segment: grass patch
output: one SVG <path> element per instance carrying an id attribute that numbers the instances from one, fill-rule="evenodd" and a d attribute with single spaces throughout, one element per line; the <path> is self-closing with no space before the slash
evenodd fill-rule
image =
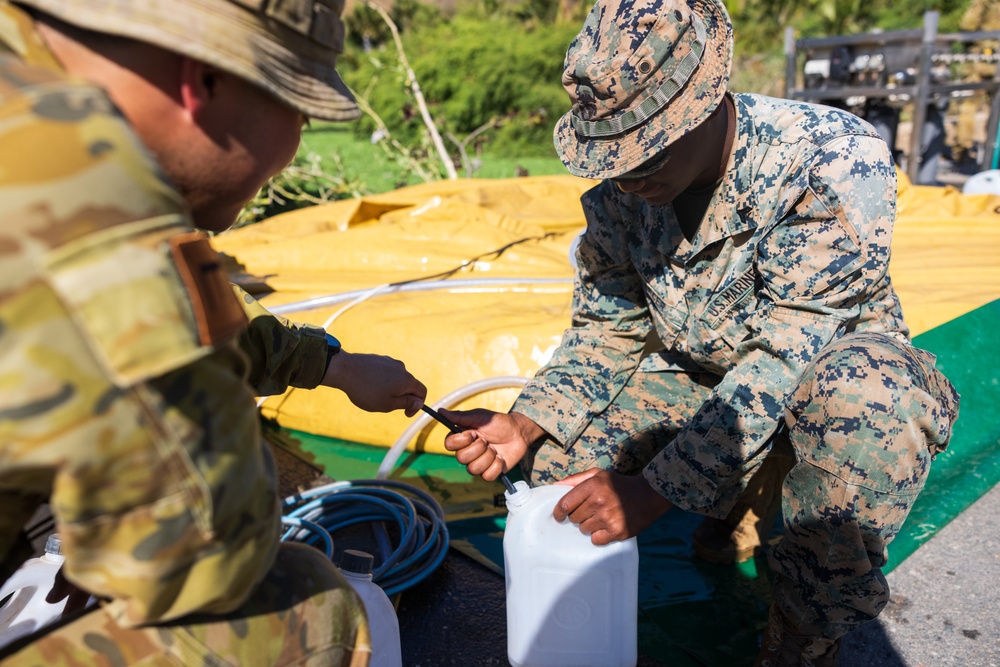
<path id="1" fill-rule="evenodd" d="M 304 131 L 298 154 L 303 157 L 312 152 L 320 156 L 324 170 L 339 175 L 346 181 L 356 184 L 364 194 L 375 194 L 422 182 L 420 178 L 407 170 L 400 160 L 389 155 L 382 147 L 356 135 L 353 125 L 315 122 Z M 517 158 L 493 156 L 485 152 L 479 159 L 479 167 L 472 175 L 477 178 L 510 178 L 522 175 L 550 175 L 567 174 L 566 169 L 558 158 L 536 157 Z M 429 155 L 424 160 L 437 160 L 437 155 Z M 466 174 L 458 167 L 460 178 Z"/>

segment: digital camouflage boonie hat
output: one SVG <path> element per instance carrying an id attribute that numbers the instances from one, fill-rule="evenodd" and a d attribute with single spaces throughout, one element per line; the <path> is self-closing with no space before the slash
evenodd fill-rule
<path id="1" fill-rule="evenodd" d="M 570 96 L 573 108 L 558 121 L 554 133 L 555 146 L 568 170 L 575 175 L 597 179 L 617 177 L 641 165 L 669 144 L 699 125 L 714 111 L 727 89 L 733 48 L 732 25 L 721 0 L 598 0 L 567 52 L 562 82 Z"/>
<path id="2" fill-rule="evenodd" d="M 345 31 L 341 16 L 345 0 L 12 0 L 18 4 L 34 8 L 77 27 L 145 42 L 215 66 L 259 86 L 307 116 L 332 121 L 354 120 L 361 113 L 335 68 L 337 56 L 343 52 Z"/>

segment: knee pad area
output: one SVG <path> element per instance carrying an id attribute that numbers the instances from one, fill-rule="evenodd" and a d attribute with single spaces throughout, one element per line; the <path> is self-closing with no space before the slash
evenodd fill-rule
<path id="1" fill-rule="evenodd" d="M 788 422 L 790 440 L 797 457 L 851 484 L 894 495 L 916 495 L 923 486 L 931 458 L 930 441 L 939 430 L 934 421 L 936 402 L 924 388 L 925 370 L 894 341 L 890 344 L 872 344 L 871 340 L 844 340 L 829 347 L 807 369 L 790 403 Z"/>

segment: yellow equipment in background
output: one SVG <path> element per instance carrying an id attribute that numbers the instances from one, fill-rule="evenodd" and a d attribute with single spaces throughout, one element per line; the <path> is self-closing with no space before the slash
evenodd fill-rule
<path id="1" fill-rule="evenodd" d="M 473 179 L 437 182 L 291 212 L 217 237 L 214 245 L 234 262 L 233 280 L 259 298 L 265 307 L 292 320 L 322 325 L 337 336 L 347 350 L 385 354 L 402 360 L 413 374 L 427 385 L 429 402 L 459 409 L 477 407 L 506 411 L 518 394 L 517 387 L 547 360 L 570 322 L 573 271 L 571 246 L 585 225 L 578 197 L 596 183 L 567 175 L 496 180 Z M 1000 196 L 961 194 L 953 188 L 913 186 L 900 174 L 899 203 L 890 272 L 914 336 L 1000 297 Z M 262 414 L 287 428 L 340 439 L 389 447 L 405 439 L 407 448 L 441 453 L 446 430 L 440 424 L 418 430 L 402 413 L 368 414 L 354 407 L 340 392 L 323 387 L 312 391 L 292 390 L 262 402 Z"/>

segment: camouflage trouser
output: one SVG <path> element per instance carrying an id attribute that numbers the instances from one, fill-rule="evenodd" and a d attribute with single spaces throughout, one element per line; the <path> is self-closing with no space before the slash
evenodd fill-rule
<path id="1" fill-rule="evenodd" d="M 879 614 L 888 599 L 888 588 L 880 568 L 886 563 L 888 543 L 896 536 L 927 476 L 932 456 L 945 447 L 957 414 L 958 397 L 951 383 L 934 368 L 934 356 L 880 334 L 859 333 L 846 336 L 828 346 L 806 369 L 786 411 L 785 425 L 772 440 L 772 454 L 793 454 L 794 462 L 781 487 L 785 536 L 768 557 L 775 576 L 774 598 L 786 616 L 802 633 L 834 639 Z M 524 472 L 533 484 L 545 483 L 597 466 L 635 475 L 686 424 L 708 396 L 717 376 L 668 373 L 636 373 L 626 388 L 566 451 L 547 440 L 523 459 Z"/>
<path id="2" fill-rule="evenodd" d="M 102 607 L 47 633 L 3 662 L 4 667 L 35 667 L 59 665 L 115 667 L 127 665 L 184 667 L 236 665 L 247 666 L 282 665 L 363 667 L 368 664 L 371 651 L 368 626 L 362 602 L 324 554 L 309 546 L 283 543 L 274 566 L 248 600 L 239 609 L 227 615 L 189 617 L 167 624 L 129 629 L 120 627 Z"/>

